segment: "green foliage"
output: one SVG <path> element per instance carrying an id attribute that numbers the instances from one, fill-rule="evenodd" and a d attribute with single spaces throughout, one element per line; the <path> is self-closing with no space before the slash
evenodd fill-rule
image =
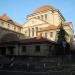
<path id="1" fill-rule="evenodd" d="M 58 36 L 57 44 L 59 42 L 66 41 L 65 34 L 66 36 L 66 31 L 63 29 L 62 22 L 61 25 L 59 29 Z"/>

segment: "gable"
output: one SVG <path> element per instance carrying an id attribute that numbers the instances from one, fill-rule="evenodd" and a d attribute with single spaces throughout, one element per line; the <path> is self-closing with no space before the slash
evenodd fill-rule
<path id="1" fill-rule="evenodd" d="M 47 23 L 47 22 L 44 21 L 36 18 L 32 18 L 26 22 L 23 26 L 26 27 L 34 26 Z"/>

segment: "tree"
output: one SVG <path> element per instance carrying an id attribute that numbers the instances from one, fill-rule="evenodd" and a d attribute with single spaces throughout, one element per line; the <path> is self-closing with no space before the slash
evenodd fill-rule
<path id="1" fill-rule="evenodd" d="M 66 40 L 66 37 L 65 37 L 67 33 L 66 32 L 63 27 L 62 23 L 61 23 L 58 34 L 57 47 L 57 51 L 55 52 L 59 55 L 63 55 L 69 52 L 68 49 L 69 49 L 69 45 Z"/>

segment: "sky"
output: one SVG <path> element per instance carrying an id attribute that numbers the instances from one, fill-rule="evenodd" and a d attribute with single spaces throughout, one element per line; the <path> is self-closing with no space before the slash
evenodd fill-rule
<path id="1" fill-rule="evenodd" d="M 26 16 L 32 13 L 34 12 L 32 11 L 34 11 L 38 8 L 42 6 L 47 5 L 53 6 L 58 9 L 60 10 L 60 11 L 67 21 L 71 21 L 73 25 L 74 32 L 75 34 L 75 0 L 0 0 L 0 15 L 2 15 L 6 13 L 10 18 L 21 24 L 24 24 L 26 21 Z"/>

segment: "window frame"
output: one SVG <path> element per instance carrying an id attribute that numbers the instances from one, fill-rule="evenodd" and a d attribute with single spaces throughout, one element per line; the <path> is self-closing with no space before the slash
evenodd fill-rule
<path id="1" fill-rule="evenodd" d="M 27 49 L 26 50 L 26 46 L 22 46 L 22 52 L 26 53 Z"/>
<path id="2" fill-rule="evenodd" d="M 40 45 L 36 45 L 35 48 L 35 52 L 39 53 L 40 51 Z"/>
<path id="3" fill-rule="evenodd" d="M 53 37 L 53 32 L 50 32 L 50 37 Z"/>
<path id="4" fill-rule="evenodd" d="M 36 37 L 38 34 L 38 27 L 36 27 Z"/>
<path id="5" fill-rule="evenodd" d="M 47 32 L 45 32 L 45 36 L 47 39 Z"/>
<path id="6" fill-rule="evenodd" d="M 41 19 L 43 19 L 43 15 L 41 15 Z"/>
<path id="7" fill-rule="evenodd" d="M 34 28 L 32 28 L 32 36 L 34 36 Z"/>
<path id="8" fill-rule="evenodd" d="M 45 15 L 45 19 L 47 20 L 47 16 L 48 17 L 46 13 Z"/>

